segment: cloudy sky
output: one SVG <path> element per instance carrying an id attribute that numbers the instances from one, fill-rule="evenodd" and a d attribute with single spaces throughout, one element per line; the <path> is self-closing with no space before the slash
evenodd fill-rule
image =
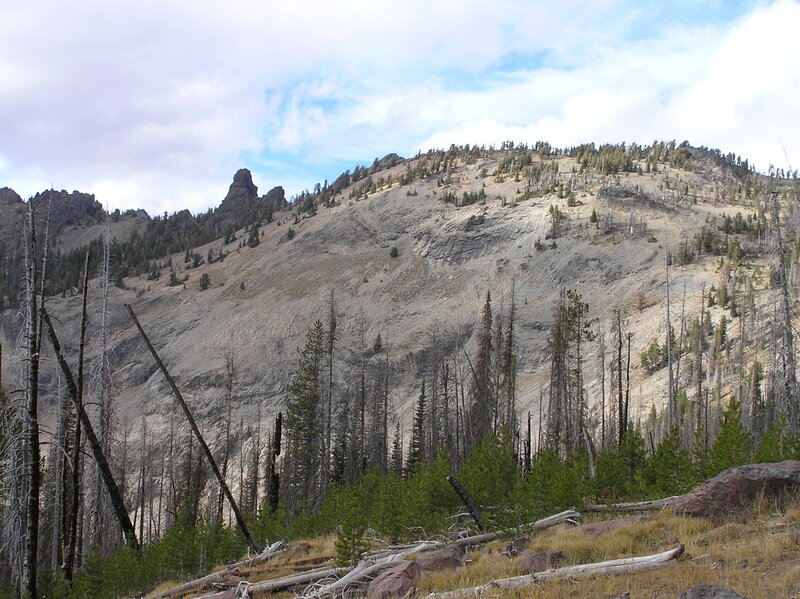
<path id="1" fill-rule="evenodd" d="M 800 167 L 800 1 L 654 0 L 406 0 L 399 2 L 340 0 L 229 0 L 221 3 L 204 0 L 32 0 L 0 3 L 0 187 L 10 186 L 25 197 L 48 187 L 92 192 L 110 208 L 144 207 L 152 214 L 188 208 L 195 213 L 220 203 L 237 168 L 249 167 L 261 192 L 282 184 L 290 195 L 389 152 L 405 155 L 454 143 L 548 142 L 561 147 L 584 142 L 683 140 L 738 153 L 765 171 L 769 165 Z"/>

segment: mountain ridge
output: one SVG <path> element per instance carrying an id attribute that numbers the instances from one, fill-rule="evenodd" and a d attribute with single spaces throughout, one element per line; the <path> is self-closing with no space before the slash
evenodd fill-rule
<path id="1" fill-rule="evenodd" d="M 484 295 L 491 288 L 499 316 L 508 304 L 513 282 L 520 308 L 520 411 L 536 413 L 539 390 L 546 382 L 546 336 L 554 303 L 562 286 L 579 287 L 603 326 L 608 326 L 610 297 L 637 329 L 633 369 L 639 371 L 635 358 L 650 339 L 659 337 L 659 289 L 663 284 L 662 256 L 699 232 L 708 218 L 720 219 L 725 209 L 754 210 L 756 204 L 731 204 L 717 197 L 723 181 L 741 188 L 740 176 L 717 165 L 700 164 L 714 174 L 713 178 L 674 166 L 665 159 L 642 160 L 628 172 L 605 172 L 590 165 L 583 153 L 549 155 L 546 149 L 509 148 L 495 151 L 462 148 L 445 159 L 446 152 L 404 160 L 350 182 L 332 200 L 301 212 L 304 198 L 260 227 L 260 247 L 241 247 L 244 230 L 230 244 L 218 239 L 195 249 L 202 255 L 209 248 L 227 255 L 226 260 L 193 268 L 180 265 L 180 253 L 172 254 L 172 268 L 190 279 L 178 287 L 140 277 L 125 278 L 126 289 L 113 291 L 115 304 L 133 302 L 145 324 L 164 336 L 165 352 L 179 381 L 197 398 L 200 411 L 212 417 L 222 381 L 223 347 L 239 352 L 241 408 L 252 417 L 259 397 L 265 415 L 277 411 L 293 366 L 292 347 L 300 347 L 305 330 L 322 311 L 332 290 L 340 306 L 343 323 L 341 359 L 353 365 L 359 358 L 353 347 L 356 322 L 362 309 L 371 323 L 365 330 L 368 341 L 383 333 L 396 373 L 395 411 L 405 427 L 415 393 L 413 382 L 427 369 L 422 363 L 432 350 L 427 338 L 435 324 L 452 345 L 470 348 Z M 140 390 L 121 392 L 122 403 L 138 406 L 144 387 L 168 400 L 165 388 L 147 359 L 130 357 L 137 344 L 123 315 L 113 316 L 121 382 Z M 690 299 L 720 277 L 704 260 L 700 269 L 690 263 L 676 273 L 676 286 L 686 285 Z M 640 390 L 639 412 L 660 401 L 647 399 L 650 377 L 635 371 Z M 66 320 L 76 300 L 53 301 L 52 310 Z M 229 191 L 242 200 L 253 196 L 244 178 Z M 195 283 L 202 272 L 209 275 L 212 288 L 200 293 Z M 606 213 L 606 223 L 591 223 L 592 211 Z M 587 378 L 588 393 L 598 395 L 598 380 Z M 518 168 L 511 163 L 527 153 L 533 159 Z M 539 180 L 522 174 L 526 166 L 539 172 Z M 348 393 L 346 376 L 336 383 L 342 394 Z M 636 311 L 642 293 L 649 307 Z M 373 356 L 369 365 L 376 372 L 380 365 Z M 471 202 L 486 189 L 486 200 Z M 390 258 L 392 247 L 398 247 L 399 258 Z M 649 221 L 635 231 L 637 218 Z M 245 339 L 253 339 L 258 348 L 248 348 Z M 260 364 L 259 355 L 269 356 L 268 365 Z M 553 206 L 567 216 L 554 218 Z M 674 218 L 681 218 L 679 230 L 674 230 Z"/>

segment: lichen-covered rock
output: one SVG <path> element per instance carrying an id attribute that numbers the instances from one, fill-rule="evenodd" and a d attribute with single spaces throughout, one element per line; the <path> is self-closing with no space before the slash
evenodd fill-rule
<path id="1" fill-rule="evenodd" d="M 416 581 L 420 574 L 421 570 L 419 566 L 414 562 L 410 561 L 397 566 L 381 574 L 370 583 L 367 590 L 367 595 L 368 599 L 388 599 L 398 597 L 405 597 L 415 586 Z"/>
<path id="2" fill-rule="evenodd" d="M 716 585 L 699 585 L 684 591 L 679 595 L 678 599 L 744 599 L 741 595 L 727 588 Z"/>
<path id="3" fill-rule="evenodd" d="M 731 468 L 726 470 L 682 496 L 674 500 L 671 504 L 675 513 L 708 518 L 715 520 L 730 518 L 741 518 L 744 514 L 745 508 L 760 496 L 775 497 L 790 489 L 800 489 L 800 461 L 788 460 L 778 463 L 754 464 Z"/>
<path id="4" fill-rule="evenodd" d="M 534 552 L 526 549 L 521 555 L 519 565 L 522 570 L 531 574 L 557 567 L 562 562 L 564 557 L 561 551 Z"/>
<path id="5" fill-rule="evenodd" d="M 424 553 L 417 558 L 416 563 L 423 571 L 431 572 L 454 569 L 460 567 L 463 563 L 463 549 L 456 545 L 449 545 L 441 549 L 428 553 Z"/>
<path id="6" fill-rule="evenodd" d="M 500 552 L 502 554 L 510 558 L 515 557 L 525 550 L 530 543 L 531 539 L 529 536 L 523 536 L 512 541 Z"/>

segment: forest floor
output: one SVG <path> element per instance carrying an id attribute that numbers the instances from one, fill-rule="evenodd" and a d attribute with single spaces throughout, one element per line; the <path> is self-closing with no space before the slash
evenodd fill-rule
<path id="1" fill-rule="evenodd" d="M 685 553 L 679 560 L 656 570 L 610 576 L 598 576 L 587 579 L 552 581 L 514 591 L 486 589 L 481 596 L 502 598 L 523 596 L 530 599 L 571 598 L 616 598 L 628 593 L 630 598 L 676 598 L 683 591 L 696 585 L 711 584 L 724 586 L 750 599 L 800 598 L 800 499 L 796 499 L 787 507 L 779 508 L 774 502 L 762 502 L 754 507 L 746 520 L 716 523 L 700 518 L 677 516 L 668 508 L 652 514 L 643 521 L 633 521 L 596 537 L 563 525 L 532 535 L 529 549 L 536 551 L 558 550 L 564 554 L 563 565 L 583 564 L 619 558 L 654 554 L 685 544 Z M 431 593 L 474 587 L 495 580 L 524 574 L 519 559 L 506 557 L 501 551 L 516 534 L 510 531 L 504 539 L 470 549 L 463 566 L 455 570 L 424 574 L 417 581 L 416 596 L 422 598 Z M 251 568 L 241 568 L 236 574 L 252 583 L 280 577 L 335 563 L 335 536 L 292 543 L 301 550 L 288 551 L 265 563 Z M 173 599 L 216 593 L 213 588 L 169 597 Z M 585 516 L 584 522 L 607 520 L 616 516 L 602 514 Z M 294 591 L 273 594 L 276 599 L 297 597 Z M 155 591 L 163 592 L 172 585 L 165 583 Z M 252 593 L 253 598 L 266 598 L 266 594 Z"/>

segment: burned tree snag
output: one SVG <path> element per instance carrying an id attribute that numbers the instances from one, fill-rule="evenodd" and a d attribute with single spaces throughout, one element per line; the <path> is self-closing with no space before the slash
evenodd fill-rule
<path id="1" fill-rule="evenodd" d="M 79 418 L 85 431 L 98 467 L 110 497 L 117 518 L 126 540 L 127 545 L 133 549 L 138 549 L 139 546 L 134 529 L 120 492 L 100 443 L 95 433 L 91 422 L 79 398 L 79 391 L 71 370 L 65 359 L 58 339 L 48 314 L 43 306 L 41 310 L 43 322 L 47 329 L 58 362 L 65 377 L 68 391 L 77 409 Z"/>
<path id="2" fill-rule="evenodd" d="M 223 491 L 233 511 L 238 525 L 250 548 L 257 553 L 261 552 L 260 546 L 255 542 L 236 501 L 224 479 L 208 446 L 200 432 L 192 415 L 181 393 L 140 324 L 130 304 L 125 305 L 134 323 L 157 364 L 164 375 L 174 395 L 180 404 L 193 432 L 205 455 L 207 460 Z"/>
<path id="3" fill-rule="evenodd" d="M 478 527 L 480 530 L 484 530 L 480 521 L 481 515 L 478 506 L 476 505 L 460 482 L 452 476 L 448 476 L 447 480 L 451 485 L 460 498 Z"/>

